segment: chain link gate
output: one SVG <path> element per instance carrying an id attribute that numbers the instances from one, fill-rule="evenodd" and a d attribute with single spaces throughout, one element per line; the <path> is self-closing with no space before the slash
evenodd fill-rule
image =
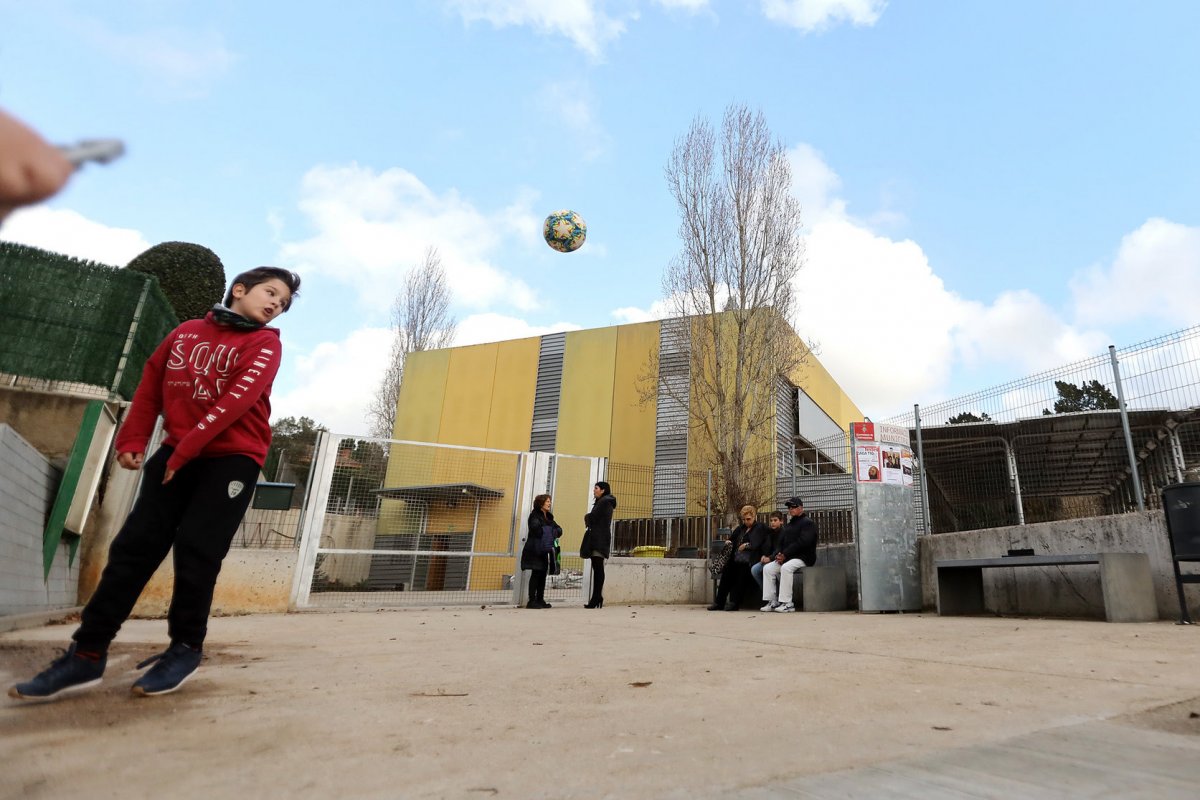
<path id="1" fill-rule="evenodd" d="M 524 587 L 518 561 L 534 496 L 551 493 L 555 517 L 563 529 L 563 572 L 547 581 L 547 597 L 567 602 L 582 598 L 586 575 L 578 555 L 583 515 L 591 506 L 591 486 L 603 476 L 604 459 L 367 438 L 322 433 L 314 451 L 311 484 L 303 511 L 298 565 L 291 598 L 294 609 L 353 608 L 519 603 Z"/>

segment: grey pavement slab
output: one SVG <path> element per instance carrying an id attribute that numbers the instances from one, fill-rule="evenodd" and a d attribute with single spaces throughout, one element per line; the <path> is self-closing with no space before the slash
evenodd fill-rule
<path id="1" fill-rule="evenodd" d="M 164 620 L 128 622 L 114 646 L 103 685 L 90 692 L 40 707 L 0 699 L 0 798 L 109 797 L 592 798 L 751 797 L 1177 797 L 1200 785 L 1200 629 L 1170 624 L 903 614 L 707 612 L 700 605 L 533 609 L 470 607 L 214 618 L 201 672 L 178 693 L 156 698 L 132 698 L 133 664 L 166 644 Z M 6 686 L 43 666 L 69 638 L 70 625 L 0 633 L 0 683 Z"/>

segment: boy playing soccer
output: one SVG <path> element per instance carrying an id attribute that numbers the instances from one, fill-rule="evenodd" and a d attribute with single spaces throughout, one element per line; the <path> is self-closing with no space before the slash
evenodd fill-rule
<path id="1" fill-rule="evenodd" d="M 126 419 L 115 440 L 119 465 L 128 470 L 144 469 L 140 491 L 130 515 L 112 543 L 100 583 L 82 613 L 81 622 L 67 651 L 31 680 L 9 688 L 10 698 L 43 700 L 98 684 L 105 670 L 107 650 L 152 575 L 173 546 L 175 583 L 168 615 L 169 648 L 138 666 L 154 665 L 131 687 L 135 695 L 159 695 L 177 690 L 199 668 L 216 578 L 249 502 L 271 440 L 269 394 L 282 357 L 278 330 L 265 324 L 289 309 L 301 279 L 289 270 L 261 266 L 236 276 L 223 304 L 215 306 L 204 319 L 186 321 L 169 334 L 148 360 Z M 164 443 L 142 466 L 146 446 L 159 415 L 164 416 Z"/>

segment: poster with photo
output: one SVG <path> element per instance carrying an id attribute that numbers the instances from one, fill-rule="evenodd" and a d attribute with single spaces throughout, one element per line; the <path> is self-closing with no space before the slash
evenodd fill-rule
<path id="1" fill-rule="evenodd" d="M 913 478 L 914 474 L 913 465 L 913 453 L 909 450 L 903 449 L 901 453 L 901 466 L 903 478 L 903 485 L 910 488 L 913 484 Z"/>
<path id="2" fill-rule="evenodd" d="M 903 485 L 904 481 L 902 462 L 902 446 L 884 445 L 881 448 L 882 470 L 882 482 L 887 484 Z"/>
<path id="3" fill-rule="evenodd" d="M 881 482 L 881 476 L 880 448 L 876 445 L 861 445 L 856 445 L 856 470 L 857 480 L 864 483 L 875 482 Z"/>

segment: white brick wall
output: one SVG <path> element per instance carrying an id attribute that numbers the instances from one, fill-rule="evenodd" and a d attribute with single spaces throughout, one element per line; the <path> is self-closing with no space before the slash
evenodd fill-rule
<path id="1" fill-rule="evenodd" d="M 0 615 L 19 614 L 76 605 L 78 578 L 78 558 L 74 566 L 68 566 L 69 550 L 65 544 L 60 544 L 49 577 L 43 579 L 42 542 L 47 516 L 60 480 L 60 472 L 8 425 L 0 424 Z"/>

